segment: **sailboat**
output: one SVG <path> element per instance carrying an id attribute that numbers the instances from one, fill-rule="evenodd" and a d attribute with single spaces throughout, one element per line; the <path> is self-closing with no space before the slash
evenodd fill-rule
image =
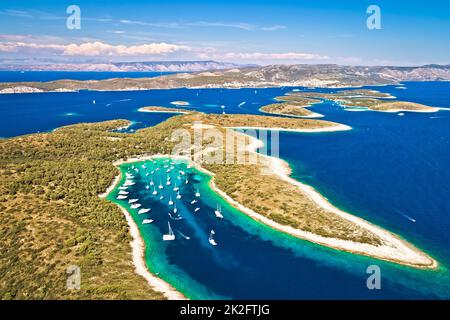
<path id="1" fill-rule="evenodd" d="M 169 231 L 168 234 L 164 234 L 162 239 L 165 241 L 171 241 L 175 240 L 175 236 L 171 227 L 170 222 L 168 222 L 168 227 Z"/>
<path id="2" fill-rule="evenodd" d="M 150 188 L 150 186 L 148 184 L 145 188 L 147 189 L 145 190 L 149 190 Z"/>
<path id="3" fill-rule="evenodd" d="M 158 192 L 157 192 L 155 188 L 154 188 L 152 193 L 153 195 L 157 195 Z"/>
<path id="4" fill-rule="evenodd" d="M 217 218 L 218 218 L 222 219 L 223 217 L 223 215 L 221 213 L 221 209 L 219 205 L 217 205 L 217 207 L 215 211 L 214 212 Z"/>
<path id="5" fill-rule="evenodd" d="M 142 223 L 143 224 L 150 224 L 155 220 L 149 219 L 144 219 Z"/>
<path id="6" fill-rule="evenodd" d="M 138 199 L 131 199 L 127 202 L 131 204 L 136 202 L 140 200 Z"/>
<path id="7" fill-rule="evenodd" d="M 164 196 L 162 194 L 160 197 L 160 200 L 163 200 L 164 198 Z"/>
<path id="8" fill-rule="evenodd" d="M 179 192 L 178 191 L 176 198 L 177 199 L 181 199 L 182 196 L 181 196 Z"/>
<path id="9" fill-rule="evenodd" d="M 151 178 L 150 185 L 153 186 L 154 185 L 153 178 Z"/>
<path id="10" fill-rule="evenodd" d="M 191 201 L 191 204 L 193 204 L 197 203 L 197 199 L 196 201 L 195 199 Z"/>
<path id="11" fill-rule="evenodd" d="M 123 195 L 128 195 L 129 193 L 129 192 L 122 190 L 118 192 L 120 193 L 118 194 Z"/>
<path id="12" fill-rule="evenodd" d="M 161 181 L 160 182 L 160 183 L 158 187 L 159 189 L 163 189 L 164 188 Z"/>
<path id="13" fill-rule="evenodd" d="M 178 209 L 177 210 L 176 204 L 173 211 L 175 213 L 177 213 Z"/>
<path id="14" fill-rule="evenodd" d="M 175 192 L 179 191 L 179 187 L 177 187 L 176 183 L 174 184 L 175 188 L 174 186 L 173 191 L 175 191 Z"/>
<path id="15" fill-rule="evenodd" d="M 189 181 L 186 177 L 185 184 L 188 184 L 189 182 Z"/>
<path id="16" fill-rule="evenodd" d="M 201 208 L 197 207 L 194 209 L 194 212 L 198 212 L 200 209 Z"/>
<path id="17" fill-rule="evenodd" d="M 170 219 L 175 220 L 181 220 L 184 218 L 180 215 L 178 213 L 176 217 L 172 216 L 172 215 L 169 211 L 168 214 L 170 218 Z"/>
<path id="18" fill-rule="evenodd" d="M 135 184 L 136 183 L 131 180 L 127 179 L 124 184 L 123 186 L 131 186 Z"/>
<path id="19" fill-rule="evenodd" d="M 197 187 L 197 192 L 195 194 L 196 197 L 200 197 L 199 189 Z"/>
<path id="20" fill-rule="evenodd" d="M 172 196 L 169 198 L 169 206 L 172 206 L 173 205 Z"/>
<path id="21" fill-rule="evenodd" d="M 208 240 L 211 245 L 216 246 L 217 244 L 217 243 L 213 238 L 213 237 L 215 233 L 215 231 L 213 230 L 211 230 L 210 235 Z"/>
<path id="22" fill-rule="evenodd" d="M 132 209 L 136 209 L 142 206 L 140 205 L 142 204 L 135 203 L 137 204 L 133 204 L 129 207 Z"/>
<path id="23" fill-rule="evenodd" d="M 120 195 L 115 198 L 118 200 L 122 200 L 127 199 L 127 196 L 125 195 Z"/>
<path id="24" fill-rule="evenodd" d="M 152 209 L 140 209 L 138 212 L 138 214 L 143 214 L 148 212 Z"/>

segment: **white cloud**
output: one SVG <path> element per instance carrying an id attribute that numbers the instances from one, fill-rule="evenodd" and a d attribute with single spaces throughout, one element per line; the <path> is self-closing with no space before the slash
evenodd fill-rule
<path id="1" fill-rule="evenodd" d="M 224 53 L 202 53 L 199 55 L 201 58 L 208 59 L 236 60 L 260 61 L 269 60 L 327 60 L 330 58 L 328 56 L 316 54 L 308 53 L 297 52 L 275 53 L 267 53 L 253 52 L 249 53 L 229 52 Z"/>
<path id="2" fill-rule="evenodd" d="M 135 25 L 151 27 L 168 28 L 174 28 L 174 29 L 178 28 L 182 28 L 183 26 L 176 22 L 167 22 L 157 23 L 153 23 L 142 21 L 132 20 L 122 19 L 118 21 L 122 24 L 129 25 Z"/>
<path id="3" fill-rule="evenodd" d="M 164 42 L 139 45 L 125 46 L 127 45 L 112 45 L 98 41 L 93 42 L 87 42 L 79 44 L 69 44 L 65 45 L 55 44 L 43 44 L 19 42 L 8 42 L 0 43 L 0 52 L 14 52 L 22 50 L 20 49 L 43 50 L 48 50 L 55 51 L 68 56 L 98 56 L 102 55 L 109 56 L 129 56 L 152 55 L 164 54 L 182 50 L 189 50 L 189 47 L 180 45 L 165 43 Z"/>
<path id="4" fill-rule="evenodd" d="M 272 26 L 262 27 L 261 29 L 264 31 L 275 31 L 283 29 L 286 29 L 287 27 L 283 25 L 274 25 Z"/>
<path id="5" fill-rule="evenodd" d="M 31 18 L 32 16 L 29 12 L 21 10 L 20 10 L 6 9 L 8 10 L 4 10 L 0 11 L 0 14 L 2 14 L 14 17 L 27 18 Z"/>
<path id="6" fill-rule="evenodd" d="M 255 26 L 251 24 L 247 23 L 234 23 L 216 22 L 199 21 L 195 22 L 191 22 L 185 24 L 188 26 L 199 27 L 213 27 L 232 28 L 244 30 L 251 30 L 255 29 Z"/>

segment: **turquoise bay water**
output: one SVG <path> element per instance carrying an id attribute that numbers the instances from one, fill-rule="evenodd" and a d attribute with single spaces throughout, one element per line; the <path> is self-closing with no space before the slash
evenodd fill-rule
<path id="1" fill-rule="evenodd" d="M 160 202 L 144 188 L 148 181 L 144 170 L 135 176 L 136 184 L 130 188 L 130 198 L 139 198 L 143 206 L 153 208 L 148 216 L 155 220 L 153 224 L 142 226 L 141 221 L 145 216 L 131 210 L 148 247 L 146 256 L 149 269 L 192 298 L 291 299 L 380 299 L 415 299 L 450 298 L 450 278 L 448 269 L 450 265 L 450 206 L 448 201 L 450 174 L 450 114 L 447 110 L 429 114 L 406 113 L 402 117 L 395 114 L 345 111 L 337 105 L 325 102 L 311 107 L 312 111 L 324 114 L 326 119 L 350 125 L 355 129 L 347 132 L 314 134 L 280 133 L 280 156 L 292 165 L 294 177 L 315 187 L 335 205 L 395 232 L 435 257 L 441 263 L 438 271 L 418 270 L 326 248 L 282 234 L 252 220 L 228 205 L 208 187 L 208 177 L 181 163 L 176 165 L 188 172 L 190 184 L 182 186 L 179 212 L 185 219 L 172 221 L 177 239 L 173 241 L 162 241 L 161 235 L 167 232 L 168 211 L 167 199 Z M 274 89 L 206 90 L 153 90 L 142 92 L 90 92 L 50 94 L 0 95 L 0 108 L 4 116 L 0 121 L 0 136 L 10 136 L 52 129 L 63 124 L 123 118 L 135 121 L 134 129 L 152 125 L 169 118 L 170 114 L 144 114 L 136 111 L 143 105 L 156 105 L 171 106 L 170 101 L 183 100 L 190 102 L 189 108 L 205 112 L 220 113 L 223 105 L 227 113 L 258 113 L 258 108 L 291 88 Z M 450 83 L 406 83 L 407 90 L 398 90 L 394 86 L 376 87 L 380 91 L 392 93 L 400 99 L 450 108 Z M 382 290 L 372 292 L 366 288 L 366 267 L 372 264 L 380 265 L 382 272 Z M 195 214 L 191 204 L 197 186 L 200 190 L 199 213 Z M 206 239 L 212 227 L 216 232 L 218 246 L 212 247 Z M 223 221 L 214 217 L 214 210 L 218 203 L 222 205 Z M 190 241 L 182 238 L 178 231 L 190 236 Z M 128 164 L 122 167 L 124 174 L 130 168 Z"/>

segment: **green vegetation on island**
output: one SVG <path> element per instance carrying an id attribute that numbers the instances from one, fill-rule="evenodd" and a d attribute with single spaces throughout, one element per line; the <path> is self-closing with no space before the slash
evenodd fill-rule
<path id="1" fill-rule="evenodd" d="M 404 111 L 419 112 L 435 112 L 439 110 L 439 108 L 428 106 L 421 104 L 403 101 L 399 101 L 389 94 L 367 89 L 358 89 L 354 90 L 343 90 L 332 93 L 306 92 L 292 92 L 280 99 L 287 101 L 296 101 L 296 99 L 314 99 L 331 100 L 345 107 L 363 107 L 373 111 L 394 112 Z"/>
<path id="2" fill-rule="evenodd" d="M 175 113 L 184 114 L 193 112 L 197 112 L 195 111 L 191 111 L 186 109 L 172 108 L 157 106 L 148 106 L 144 107 L 140 107 L 139 111 L 144 112 L 152 112 L 171 113 Z"/>

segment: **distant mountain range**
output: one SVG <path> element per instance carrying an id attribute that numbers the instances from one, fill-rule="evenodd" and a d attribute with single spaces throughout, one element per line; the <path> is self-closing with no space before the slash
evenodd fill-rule
<path id="1" fill-rule="evenodd" d="M 59 92 L 85 90 L 102 90 L 115 91 L 182 88 L 255 88 L 293 86 L 338 88 L 377 85 L 398 84 L 404 81 L 450 81 L 450 65 L 432 65 L 416 67 L 402 67 L 380 66 L 373 67 L 361 66 L 317 65 L 273 65 L 261 67 L 252 67 L 228 68 L 224 70 L 213 70 L 197 72 L 183 72 L 155 77 L 129 78 L 116 78 L 112 79 L 83 81 L 73 80 L 60 80 L 48 82 L 30 82 L 0 83 L 0 93 L 19 93 L 55 91 Z M 209 62 L 208 66 L 219 66 L 214 62 Z M 127 64 L 121 66 L 126 69 Z M 225 63 L 219 65 L 224 67 Z"/>
<path id="2" fill-rule="evenodd" d="M 219 62 L 215 61 L 151 61 L 149 62 L 134 62 L 102 63 L 68 63 L 46 64 L 31 64 L 27 65 L 9 64 L 0 65 L 0 70 L 3 71 L 98 71 L 121 72 L 196 72 L 227 69 L 246 66 L 250 65 L 240 65 L 232 63 Z"/>

